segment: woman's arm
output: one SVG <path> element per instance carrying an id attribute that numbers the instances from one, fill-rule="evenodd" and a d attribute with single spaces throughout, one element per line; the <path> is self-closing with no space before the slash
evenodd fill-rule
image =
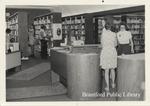
<path id="1" fill-rule="evenodd" d="M 115 32 L 115 39 L 114 46 L 117 47 L 118 46 L 118 42 L 117 35 Z"/>
<path id="2" fill-rule="evenodd" d="M 128 40 L 130 41 L 131 49 L 131 53 L 134 53 L 134 50 L 132 37 Z"/>
<path id="3" fill-rule="evenodd" d="M 116 36 L 116 43 L 117 41 L 116 49 L 118 49 L 119 45 L 119 37 L 118 39 L 119 33 L 117 31 Z"/>
<path id="4" fill-rule="evenodd" d="M 101 35 L 101 40 L 100 38 L 101 42 L 101 47 L 103 47 L 103 32 Z"/>

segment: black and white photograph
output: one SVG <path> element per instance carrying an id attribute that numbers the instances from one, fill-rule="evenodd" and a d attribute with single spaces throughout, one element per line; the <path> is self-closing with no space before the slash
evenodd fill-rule
<path id="1" fill-rule="evenodd" d="M 6 102 L 35 101 L 45 101 L 49 102 L 54 101 L 145 101 L 145 59 L 145 5 L 6 5 L 5 10 L 5 43 L 6 65 L 5 75 L 6 85 Z"/>

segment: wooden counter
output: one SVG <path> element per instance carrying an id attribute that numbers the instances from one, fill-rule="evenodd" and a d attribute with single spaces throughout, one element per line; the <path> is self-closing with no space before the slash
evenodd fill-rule
<path id="1" fill-rule="evenodd" d="M 133 55 L 128 55 L 118 56 L 118 62 L 117 85 L 118 93 L 122 95 L 122 97 L 118 97 L 118 100 L 132 101 L 135 100 L 143 100 L 144 98 L 144 93 L 145 77 L 145 55 L 143 54 L 131 54 Z"/>

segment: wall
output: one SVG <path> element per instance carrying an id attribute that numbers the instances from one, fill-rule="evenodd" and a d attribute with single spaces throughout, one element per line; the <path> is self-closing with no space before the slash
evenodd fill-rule
<path id="1" fill-rule="evenodd" d="M 30 5 L 32 6 L 26 5 L 20 5 L 18 6 L 14 5 L 10 5 L 6 7 L 10 8 L 9 11 L 12 7 L 13 8 L 19 9 L 24 8 L 25 11 L 27 11 L 27 9 L 31 9 L 28 11 L 33 11 L 33 10 L 37 11 L 35 10 L 39 11 L 40 14 L 40 11 L 48 11 L 50 10 L 54 12 L 62 12 L 62 16 L 64 17 L 65 16 L 75 15 L 84 13 L 88 13 L 97 12 L 109 10 L 123 8 L 137 6 L 139 5 L 57 5 L 41 6 L 43 5 L 39 6 L 41 5 L 36 6 Z"/>
<path id="2" fill-rule="evenodd" d="M 62 14 L 63 18 L 65 16 L 75 15 L 79 14 L 88 13 L 97 12 L 109 10 L 116 9 L 124 8 L 129 7 L 138 6 L 136 5 L 61 5 L 59 6 L 54 6 L 53 9 L 54 11 L 58 11 L 62 12 Z"/>

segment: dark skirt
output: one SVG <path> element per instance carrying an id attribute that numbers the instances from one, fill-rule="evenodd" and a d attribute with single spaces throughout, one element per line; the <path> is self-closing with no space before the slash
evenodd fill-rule
<path id="1" fill-rule="evenodd" d="M 131 46 L 128 44 L 119 44 L 117 49 L 118 53 L 118 55 L 127 54 L 131 54 Z"/>
<path id="2" fill-rule="evenodd" d="M 42 38 L 41 43 L 41 58 L 46 59 L 47 59 L 48 54 L 47 53 L 47 40 L 43 40 Z"/>

